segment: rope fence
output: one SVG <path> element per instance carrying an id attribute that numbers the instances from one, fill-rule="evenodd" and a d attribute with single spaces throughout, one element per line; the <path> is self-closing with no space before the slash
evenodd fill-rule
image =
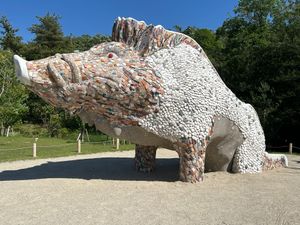
<path id="1" fill-rule="evenodd" d="M 277 147 L 269 146 L 265 146 L 268 148 L 280 149 L 281 148 L 288 148 L 290 146 L 275 146 Z M 295 147 L 294 146 L 294 148 L 295 148 Z"/>
<path id="2" fill-rule="evenodd" d="M 294 148 L 295 149 L 300 150 L 300 147 L 295 146 L 294 147 L 292 143 L 289 143 L 288 147 L 287 145 L 285 146 L 273 146 L 275 147 L 271 146 L 266 146 L 266 148 L 271 149 L 277 149 L 288 148 L 289 155 L 290 154 L 292 154 Z"/>
<path id="3" fill-rule="evenodd" d="M 37 152 L 37 148 L 45 148 L 62 147 L 74 145 L 77 145 L 77 153 L 80 154 L 81 152 L 81 147 L 82 145 L 91 144 L 97 144 L 108 145 L 110 144 L 117 147 L 116 148 L 118 151 L 120 147 L 120 139 L 115 139 L 113 138 L 112 140 L 96 142 L 86 142 L 82 143 L 80 139 L 77 139 L 77 142 L 69 143 L 65 144 L 51 145 L 44 145 L 46 146 L 40 145 L 37 146 L 37 140 L 36 138 L 32 145 L 33 146 L 29 146 L 17 148 L 11 149 L 13 148 L 7 149 L 0 149 L 2 151 L 11 151 L 28 149 L 32 149 L 32 156 L 35 157 L 36 157 Z M 267 149 L 282 149 L 284 148 L 288 150 L 289 154 L 292 154 L 294 148 L 295 149 L 300 150 L 300 147 L 295 146 L 294 147 L 292 143 L 289 143 L 289 145 L 277 146 L 266 146 Z M 126 144 L 126 142 L 127 141 L 123 140 L 123 144 Z"/>
<path id="4" fill-rule="evenodd" d="M 35 157 L 37 156 L 37 150 L 41 148 L 48 148 L 59 147 L 72 146 L 77 147 L 77 153 L 80 154 L 81 152 L 81 147 L 82 145 L 91 144 L 96 144 L 109 145 L 116 146 L 116 149 L 119 150 L 120 148 L 120 139 L 115 139 L 113 138 L 112 140 L 96 142 L 84 142 L 82 143 L 80 139 L 77 139 L 77 142 L 69 143 L 65 144 L 49 145 L 37 145 L 37 139 L 38 141 L 37 137 L 32 144 L 31 146 L 22 147 L 18 148 L 14 148 L 0 149 L 1 152 L 6 151 L 11 151 L 28 149 L 32 149 L 32 156 Z M 123 140 L 123 144 L 126 144 L 126 142 L 127 141 Z"/>
<path id="5" fill-rule="evenodd" d="M 27 147 L 23 147 L 11 149 L 0 149 L 2 151 L 9 151 L 18 150 L 27 149 L 31 149 L 32 147 L 33 146 L 29 146 Z"/>
<path id="6" fill-rule="evenodd" d="M 68 143 L 70 144 L 65 144 L 55 145 L 43 146 L 39 146 L 39 148 L 45 148 L 54 147 L 58 147 L 67 146 L 74 145 L 74 143 Z"/>

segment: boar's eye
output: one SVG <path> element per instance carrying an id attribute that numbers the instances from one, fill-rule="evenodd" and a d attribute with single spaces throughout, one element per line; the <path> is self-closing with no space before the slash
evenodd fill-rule
<path id="1" fill-rule="evenodd" d="M 113 58 L 114 54 L 112 53 L 108 53 L 107 57 L 109 58 Z"/>

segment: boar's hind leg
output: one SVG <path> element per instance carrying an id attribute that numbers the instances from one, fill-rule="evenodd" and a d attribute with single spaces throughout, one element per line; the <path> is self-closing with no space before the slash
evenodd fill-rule
<path id="1" fill-rule="evenodd" d="M 136 144 L 135 151 L 135 164 L 136 168 L 138 171 L 147 172 L 153 171 L 155 166 L 155 160 L 157 147 L 155 146 L 145 146 Z"/>
<path id="2" fill-rule="evenodd" d="M 205 147 L 201 147 L 201 145 L 195 144 L 179 144 L 177 148 L 177 151 L 179 155 L 180 161 L 179 175 L 181 181 L 194 183 L 202 181 L 204 176 L 204 172 L 205 152 Z"/>

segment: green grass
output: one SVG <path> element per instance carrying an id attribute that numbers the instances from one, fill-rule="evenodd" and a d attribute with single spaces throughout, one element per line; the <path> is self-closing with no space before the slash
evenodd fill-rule
<path id="1" fill-rule="evenodd" d="M 33 159 L 32 154 L 32 146 L 34 139 L 26 137 L 18 136 L 12 137 L 0 137 L 0 162 L 20 160 Z M 37 142 L 37 158 L 45 158 L 67 156 L 79 154 L 77 152 L 77 143 L 72 140 L 68 140 L 53 138 L 39 138 Z M 81 146 L 81 154 L 87 154 L 112 151 L 117 151 L 115 146 L 112 146 L 112 144 L 108 144 L 104 145 L 99 143 L 94 143 L 84 142 Z M 125 146 L 121 140 L 120 147 L 119 151 L 130 150 L 134 149 L 134 145 L 130 144 L 125 144 Z M 103 141 L 105 138 L 97 137 L 99 138 L 93 137 L 91 141 Z M 19 148 L 27 148 L 25 149 L 17 149 Z M 50 146 L 48 147 L 42 147 L 44 146 Z"/>

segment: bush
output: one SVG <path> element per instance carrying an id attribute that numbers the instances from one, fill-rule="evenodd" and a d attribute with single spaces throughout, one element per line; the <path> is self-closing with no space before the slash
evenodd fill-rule
<path id="1" fill-rule="evenodd" d="M 65 139 L 65 138 L 69 137 L 70 133 L 68 129 L 66 128 L 62 128 L 58 130 L 58 137 L 61 138 Z"/>
<path id="2" fill-rule="evenodd" d="M 34 137 L 38 136 L 41 137 L 45 137 L 49 136 L 48 131 L 47 129 L 39 125 L 31 124 L 19 124 L 14 127 L 14 131 L 18 133 L 23 136 L 28 137 Z"/>

